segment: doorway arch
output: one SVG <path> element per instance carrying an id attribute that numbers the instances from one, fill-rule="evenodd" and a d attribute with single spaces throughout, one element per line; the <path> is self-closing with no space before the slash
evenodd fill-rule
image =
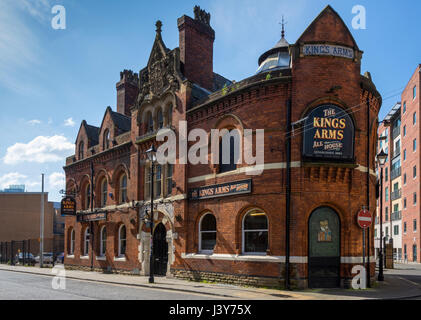
<path id="1" fill-rule="evenodd" d="M 153 234 L 153 252 L 154 274 L 160 276 L 165 276 L 167 272 L 168 258 L 168 245 L 166 237 L 167 232 L 165 226 L 160 222 L 156 227 Z"/>
<path id="2" fill-rule="evenodd" d="M 341 230 L 340 219 L 336 211 L 329 207 L 320 207 L 311 214 L 308 224 L 308 248 L 309 252 L 308 271 L 309 288 L 335 288 L 340 286 L 340 266 Z"/>

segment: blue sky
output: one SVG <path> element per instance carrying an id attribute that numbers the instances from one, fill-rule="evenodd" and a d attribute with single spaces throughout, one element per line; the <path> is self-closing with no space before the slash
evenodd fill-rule
<path id="1" fill-rule="evenodd" d="M 26 184 L 28 191 L 40 191 L 41 172 L 46 174 L 46 190 L 50 192 L 49 199 L 55 201 L 62 199 L 58 191 L 64 187 L 64 174 L 62 168 L 66 157 L 74 153 L 74 144 L 81 121 L 85 118 L 90 124 L 99 126 L 107 106 L 116 107 L 115 83 L 119 80 L 119 72 L 124 69 L 132 69 L 137 72 L 146 65 L 155 35 L 155 23 L 159 18 L 163 23 L 163 40 L 170 49 L 178 46 L 177 18 L 185 14 L 193 16 L 193 7 L 197 4 L 212 14 L 211 23 L 216 33 L 214 57 L 214 70 L 230 79 L 239 81 L 255 73 L 259 55 L 274 45 L 280 38 L 280 22 L 283 14 L 288 22 L 286 37 L 290 43 L 294 43 L 305 29 L 328 3 L 344 18 L 364 54 L 361 72 L 370 71 L 376 85 L 385 100 L 380 116 L 384 116 L 394 103 L 400 99 L 400 94 L 420 60 L 421 45 L 417 32 L 420 28 L 418 15 L 421 10 L 421 2 L 412 0 L 388 1 L 361 0 L 357 2 L 345 0 L 262 0 L 258 1 L 244 0 L 180 1 L 106 0 L 0 0 L 0 125 L 2 133 L 0 137 L 0 190 L 10 184 Z M 367 30 L 352 30 L 352 8 L 356 5 L 363 5 L 367 11 Z M 55 30 L 51 27 L 52 7 L 58 4 L 66 8 L 66 30 Z"/>

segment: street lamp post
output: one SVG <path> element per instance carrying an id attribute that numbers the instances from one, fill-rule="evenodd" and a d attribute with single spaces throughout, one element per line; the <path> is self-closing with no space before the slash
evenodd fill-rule
<path id="1" fill-rule="evenodd" d="M 151 162 L 150 181 L 150 192 L 151 198 L 150 221 L 150 230 L 151 234 L 150 245 L 150 268 L 149 283 L 154 283 L 154 263 L 153 240 L 154 218 L 154 182 L 153 184 L 154 176 L 154 163 L 156 160 L 156 150 L 154 146 L 152 144 L 152 147 L 146 151 L 147 156 L 150 162 Z"/>
<path id="2" fill-rule="evenodd" d="M 383 205 L 382 200 L 383 202 L 383 166 L 385 163 L 388 156 L 382 149 L 381 151 L 377 156 L 378 163 L 380 167 L 380 239 L 379 260 L 379 270 L 378 281 L 384 281 L 383 266 L 383 228 L 382 230 L 383 224 L 382 211 Z"/>

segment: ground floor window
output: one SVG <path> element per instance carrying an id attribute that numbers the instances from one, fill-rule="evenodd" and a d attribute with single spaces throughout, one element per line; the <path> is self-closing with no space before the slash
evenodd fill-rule
<path id="1" fill-rule="evenodd" d="M 104 225 L 101 229 L 100 236 L 100 256 L 105 256 L 106 250 L 106 243 L 107 239 L 106 228 Z"/>
<path id="2" fill-rule="evenodd" d="M 88 228 L 85 229 L 84 238 L 84 243 L 83 254 L 84 256 L 88 256 L 89 254 L 89 249 L 90 233 L 90 229 Z"/>
<path id="3" fill-rule="evenodd" d="M 123 225 L 121 225 L 119 229 L 119 234 L 118 232 L 119 238 L 118 236 L 119 241 L 118 246 L 118 256 L 121 257 L 125 256 L 126 252 L 126 227 Z"/>
<path id="4" fill-rule="evenodd" d="M 203 216 L 200 222 L 199 227 L 199 251 L 203 253 L 213 253 L 214 247 L 216 244 L 216 220 L 213 214 L 209 213 Z"/>
<path id="5" fill-rule="evenodd" d="M 73 228 L 70 233 L 70 237 L 69 250 L 69 255 L 74 255 L 75 241 L 75 231 Z"/>
<path id="6" fill-rule="evenodd" d="M 268 220 L 266 214 L 261 210 L 257 209 L 253 209 L 247 213 L 243 219 L 243 223 L 242 228 L 243 232 L 243 252 L 250 254 L 262 254 L 267 252 L 268 246 Z"/>

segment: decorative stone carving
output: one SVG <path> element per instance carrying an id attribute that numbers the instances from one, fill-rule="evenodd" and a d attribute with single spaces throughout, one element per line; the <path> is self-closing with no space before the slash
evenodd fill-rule
<path id="1" fill-rule="evenodd" d="M 138 98 L 139 107 L 143 101 L 149 99 L 153 96 L 159 96 L 163 93 L 168 90 L 174 91 L 178 90 L 181 80 L 181 72 L 179 69 L 179 56 L 176 49 L 171 51 L 167 49 L 161 37 L 162 25 L 162 21 L 157 21 L 156 26 L 157 35 L 152 50 L 147 67 L 139 72 L 140 84 L 140 92 Z"/>

